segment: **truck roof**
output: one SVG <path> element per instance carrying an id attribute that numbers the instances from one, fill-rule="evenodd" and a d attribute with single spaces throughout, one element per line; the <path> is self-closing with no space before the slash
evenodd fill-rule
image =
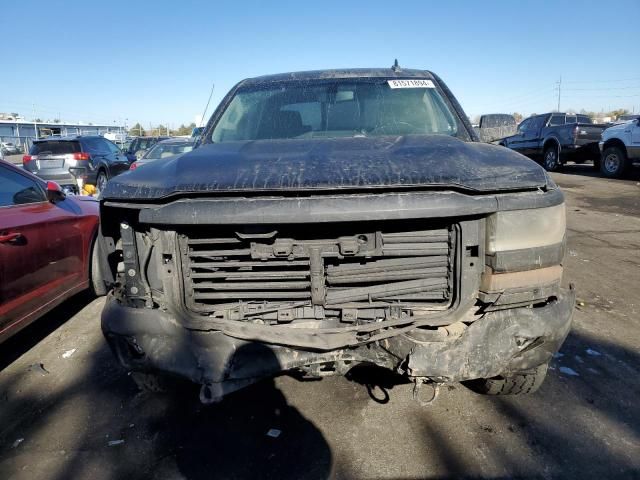
<path id="1" fill-rule="evenodd" d="M 434 75 L 428 70 L 380 68 L 359 68 L 355 69 L 337 69 L 305 71 L 275 74 L 256 77 L 246 79 L 241 82 L 241 86 L 251 86 L 274 82 L 297 80 L 313 80 L 336 79 L 363 78 L 387 78 L 391 77 L 400 78 L 422 78 L 434 80 Z"/>

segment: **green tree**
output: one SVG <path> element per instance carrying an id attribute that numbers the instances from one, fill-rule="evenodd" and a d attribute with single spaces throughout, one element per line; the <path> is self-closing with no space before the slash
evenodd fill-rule
<path id="1" fill-rule="evenodd" d="M 626 109 L 624 109 L 620 108 L 622 109 L 617 109 L 610 111 L 607 115 L 617 119 L 619 117 L 622 115 L 628 114 L 630 112 Z"/>
<path id="2" fill-rule="evenodd" d="M 136 123 L 134 126 L 129 129 L 129 135 L 134 136 L 144 136 L 146 135 L 146 131 L 144 129 L 140 124 L 141 123 Z"/>
<path id="3" fill-rule="evenodd" d="M 177 131 L 174 134 L 182 136 L 191 135 L 192 130 L 195 128 L 195 123 L 193 123 L 187 126 L 183 124 L 181 124 Z"/>

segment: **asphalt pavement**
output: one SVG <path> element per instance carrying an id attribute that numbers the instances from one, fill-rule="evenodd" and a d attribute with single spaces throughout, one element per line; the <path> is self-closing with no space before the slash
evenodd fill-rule
<path id="1" fill-rule="evenodd" d="M 391 375 L 378 376 L 365 369 L 348 376 L 304 382 L 288 376 L 267 380 L 227 397 L 220 405 L 205 407 L 198 404 L 197 389 L 187 384 L 171 395 L 142 394 L 114 360 L 100 333 L 99 316 L 104 301 L 80 294 L 0 346 L 0 479 L 198 479 L 211 478 L 336 479 L 481 478 L 640 478 L 640 296 L 640 170 L 626 180 L 606 180 L 593 173 L 590 165 L 568 166 L 562 174 L 553 175 L 568 197 L 568 245 L 564 283 L 574 282 L 578 296 L 572 332 L 551 367 L 547 380 L 537 394 L 521 397 L 492 397 L 477 395 L 458 383 L 443 387 L 431 406 L 422 406 L 412 398 L 410 385 Z"/>
<path id="2" fill-rule="evenodd" d="M 22 159 L 23 155 L 21 154 L 17 154 L 19 155 L 5 155 L 3 159 L 8 162 L 17 165 L 21 165 L 22 163 Z"/>

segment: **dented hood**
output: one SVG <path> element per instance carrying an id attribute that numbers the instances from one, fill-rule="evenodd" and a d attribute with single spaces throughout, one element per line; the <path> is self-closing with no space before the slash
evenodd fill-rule
<path id="1" fill-rule="evenodd" d="M 363 137 L 328 139 L 263 140 L 206 144 L 184 155 L 152 162 L 110 180 L 102 196 L 106 199 L 154 199 L 180 193 L 215 193 L 238 192 L 245 193 L 311 191 L 316 190 L 358 190 L 431 187 L 465 189 L 480 192 L 537 188 L 546 185 L 545 171 L 534 162 L 521 155 L 503 147 L 475 142 L 464 142 L 456 138 L 442 135 L 408 135 L 397 137 Z"/>

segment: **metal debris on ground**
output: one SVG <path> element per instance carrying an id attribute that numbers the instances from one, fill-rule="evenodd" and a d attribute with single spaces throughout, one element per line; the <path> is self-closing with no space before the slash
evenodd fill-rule
<path id="1" fill-rule="evenodd" d="M 120 439 L 118 440 L 113 440 L 108 442 L 108 446 L 111 447 L 126 443 L 124 439 Z"/>
<path id="2" fill-rule="evenodd" d="M 277 438 L 280 436 L 281 432 L 281 430 L 272 428 L 271 430 L 270 428 L 266 435 L 273 438 Z"/>
<path id="3" fill-rule="evenodd" d="M 587 347 L 586 352 L 587 354 L 591 356 L 600 356 L 603 355 L 599 352 L 595 350 L 588 348 Z"/>
<path id="4" fill-rule="evenodd" d="M 24 440 L 24 438 L 19 438 L 13 442 L 12 447 L 13 448 L 15 448 L 21 444 Z"/>
<path id="5" fill-rule="evenodd" d="M 75 348 L 65 351 L 62 355 L 62 358 L 69 358 L 74 354 L 77 349 Z"/>
<path id="6" fill-rule="evenodd" d="M 579 375 L 576 371 L 569 367 L 560 367 L 559 369 L 561 373 L 563 373 L 570 376 L 579 376 Z"/>

